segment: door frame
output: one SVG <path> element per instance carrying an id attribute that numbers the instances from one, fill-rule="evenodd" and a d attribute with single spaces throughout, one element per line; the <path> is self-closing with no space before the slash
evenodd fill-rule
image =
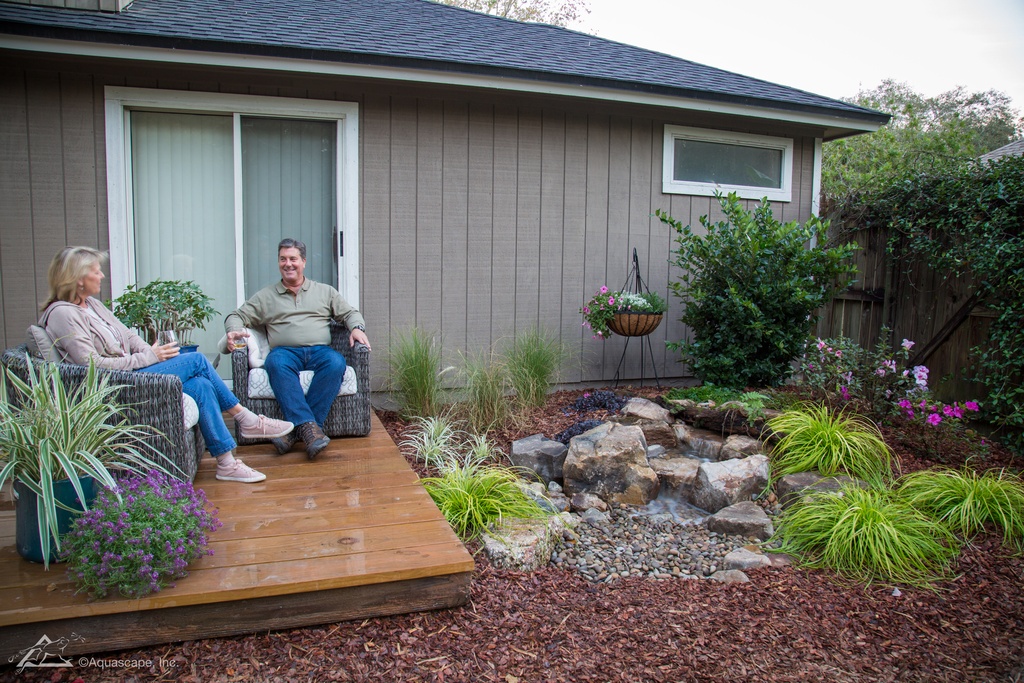
<path id="1" fill-rule="evenodd" d="M 241 116 L 261 116 L 336 121 L 336 243 L 342 240 L 337 277 L 341 294 L 356 307 L 360 308 L 359 267 L 359 195 L 358 136 L 359 116 L 357 103 L 293 98 L 106 86 L 104 94 L 106 145 L 108 223 L 110 253 L 110 281 L 112 297 L 120 296 L 127 285 L 135 282 L 134 216 L 131 191 L 130 111 L 135 110 L 233 115 L 235 236 L 236 248 L 235 276 L 237 305 L 245 299 L 243 278 L 240 124 Z"/>

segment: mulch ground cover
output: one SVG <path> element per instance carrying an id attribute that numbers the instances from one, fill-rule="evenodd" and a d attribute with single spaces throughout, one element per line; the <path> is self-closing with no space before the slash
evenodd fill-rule
<path id="1" fill-rule="evenodd" d="M 95 657 L 109 659 L 148 659 L 165 664 L 146 670 L 61 669 L 27 671 L 20 679 L 9 669 L 0 670 L 0 680 L 61 681 L 493 681 L 505 683 L 552 681 L 664 681 L 678 682 L 775 681 L 1024 681 L 1024 560 L 1008 556 L 993 533 L 978 539 L 960 555 L 957 578 L 927 590 L 877 584 L 866 587 L 839 582 L 832 573 L 787 567 L 752 571 L 749 584 L 725 584 L 709 580 L 660 580 L 629 578 L 606 584 L 591 584 L 572 571 L 548 568 L 531 573 L 495 569 L 478 553 L 470 603 L 462 608 L 236 637 L 180 643 Z M 563 411 L 581 391 L 557 393 L 517 429 L 497 435 L 505 449 L 511 440 L 540 431 L 550 437 L 583 417 Z M 976 464 L 988 466 L 1014 462 L 996 445 L 985 451 L 990 463 L 978 463 L 976 449 L 943 452 L 944 464 L 955 464 L 974 454 Z M 391 435 L 399 440 L 408 427 L 392 413 L 380 413 Z M 908 451 L 898 453 L 915 469 L 929 461 Z M 652 397 L 657 391 L 631 391 Z"/>

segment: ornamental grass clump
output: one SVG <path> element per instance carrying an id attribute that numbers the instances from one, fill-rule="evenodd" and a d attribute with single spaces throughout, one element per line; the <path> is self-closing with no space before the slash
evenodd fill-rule
<path id="1" fill-rule="evenodd" d="M 799 409 L 788 411 L 768 421 L 766 426 L 781 438 L 771 452 L 773 480 L 788 474 L 814 470 L 825 476 L 842 474 L 880 484 L 892 476 L 892 454 L 874 423 L 862 417 L 821 405 L 805 405 Z"/>
<path id="2" fill-rule="evenodd" d="M 959 551 L 957 539 L 949 530 L 886 489 L 864 489 L 847 485 L 838 492 L 812 494 L 795 503 L 777 518 L 777 531 L 772 540 L 780 543 L 778 551 L 797 556 L 803 566 L 832 569 L 844 577 L 868 583 L 878 580 L 900 584 L 923 586 L 949 576 L 949 565 Z"/>
<path id="3" fill-rule="evenodd" d="M 484 436 L 478 436 L 459 442 L 438 465 L 439 476 L 422 479 L 423 485 L 455 532 L 464 540 L 474 539 L 490 527 L 501 524 L 505 519 L 542 519 L 550 514 L 533 501 L 524 491 L 516 469 L 494 463 L 506 458 L 505 454 Z"/>
<path id="4" fill-rule="evenodd" d="M 514 415 L 514 406 L 508 395 L 510 386 L 508 368 L 499 358 L 492 354 L 477 357 L 464 357 L 462 373 L 465 379 L 465 388 L 463 392 L 463 399 L 456 407 L 468 424 L 470 429 L 477 433 L 485 433 L 495 427 L 503 427 Z"/>
<path id="5" fill-rule="evenodd" d="M 426 417 L 438 415 L 444 410 L 444 394 L 441 379 L 448 369 L 441 370 L 442 346 L 425 332 L 415 327 L 406 334 L 399 334 L 392 347 L 389 359 L 389 383 L 399 407 L 399 411 L 403 417 Z"/>
<path id="6" fill-rule="evenodd" d="M 68 564 L 68 576 L 77 585 L 77 592 L 88 592 L 92 598 L 101 598 L 115 591 L 128 598 L 139 598 L 161 589 L 173 580 L 187 576 L 187 564 L 202 556 L 214 554 L 207 549 L 208 535 L 221 526 L 215 513 L 206 509 L 206 497 L 202 490 L 195 490 L 189 482 L 179 480 L 157 471 L 150 471 L 145 478 L 135 477 L 121 480 L 114 489 L 104 489 L 98 495 L 93 506 L 75 520 L 74 528 L 64 536 L 65 547 L 61 555 Z"/>
<path id="7" fill-rule="evenodd" d="M 566 352 L 563 346 L 557 339 L 538 329 L 532 329 L 514 339 L 510 347 L 506 352 L 506 366 L 511 384 L 516 396 L 517 403 L 523 408 L 533 408 L 545 406 L 548 390 L 556 378 L 560 367 L 566 356 Z"/>
<path id="8" fill-rule="evenodd" d="M 439 468 L 449 461 L 458 457 L 458 447 L 464 436 L 447 417 L 422 417 L 413 419 L 414 429 L 411 434 L 400 442 L 399 446 L 414 448 L 416 457 L 429 467 Z"/>
<path id="9" fill-rule="evenodd" d="M 965 468 L 961 470 L 925 470 L 912 473 L 902 478 L 897 490 L 902 499 L 914 507 L 932 516 L 966 539 L 980 532 L 986 524 L 992 524 L 1002 531 L 1004 544 L 1013 548 L 1019 554 L 1024 552 L 1024 483 L 1020 476 L 1001 470 L 989 470 L 980 475 L 972 469 Z"/>
<path id="10" fill-rule="evenodd" d="M 533 501 L 522 490 L 516 473 L 512 468 L 482 464 L 469 457 L 468 462 L 452 463 L 451 467 L 444 468 L 440 476 L 423 479 L 422 483 L 433 500 L 459 537 L 465 540 L 472 540 L 493 525 L 500 525 L 505 519 L 542 519 L 550 515 Z"/>

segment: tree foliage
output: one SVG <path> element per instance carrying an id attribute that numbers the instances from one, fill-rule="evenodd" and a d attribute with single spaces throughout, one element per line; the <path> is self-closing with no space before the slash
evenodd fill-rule
<path id="1" fill-rule="evenodd" d="M 727 219 L 713 224 L 707 215 L 699 218 L 707 234 L 699 234 L 659 210 L 655 215 L 677 232 L 674 263 L 685 273 L 670 285 L 673 293 L 688 304 L 681 319 L 694 333 L 693 342 L 669 343 L 669 347 L 681 351 L 695 373 L 703 381 L 726 387 L 769 386 L 779 384 L 789 376 L 792 360 L 800 354 L 812 324 L 812 314 L 838 290 L 849 284 L 853 267 L 843 262 L 853 254 L 854 244 L 831 248 L 807 247 L 808 242 L 823 238 L 828 226 L 813 216 L 805 225 L 794 221 L 784 224 L 775 219 L 766 199 L 752 211 L 746 210 L 734 192 L 727 197 L 718 196 Z"/>
<path id="2" fill-rule="evenodd" d="M 436 0 L 440 3 L 519 21 L 551 24 L 561 26 L 567 26 L 576 22 L 591 11 L 585 0 Z"/>
<path id="3" fill-rule="evenodd" d="M 875 89 L 862 91 L 849 102 L 888 113 L 893 117 L 889 124 L 873 133 L 830 142 L 825 145 L 823 164 L 823 187 L 826 215 L 832 216 L 836 206 L 856 201 L 861 194 L 881 188 L 905 172 L 939 172 L 1009 143 L 1024 132 L 1024 121 L 1006 94 L 993 90 L 971 93 L 961 86 L 931 99 L 913 91 L 907 84 L 887 80 Z"/>

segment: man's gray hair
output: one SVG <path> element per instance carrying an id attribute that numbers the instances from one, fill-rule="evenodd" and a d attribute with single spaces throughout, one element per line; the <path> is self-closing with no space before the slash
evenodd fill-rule
<path id="1" fill-rule="evenodd" d="M 299 250 L 302 259 L 306 261 L 306 246 L 302 241 L 291 238 L 283 238 L 278 246 L 278 250 L 279 254 L 282 249 L 291 248 L 295 248 Z"/>

